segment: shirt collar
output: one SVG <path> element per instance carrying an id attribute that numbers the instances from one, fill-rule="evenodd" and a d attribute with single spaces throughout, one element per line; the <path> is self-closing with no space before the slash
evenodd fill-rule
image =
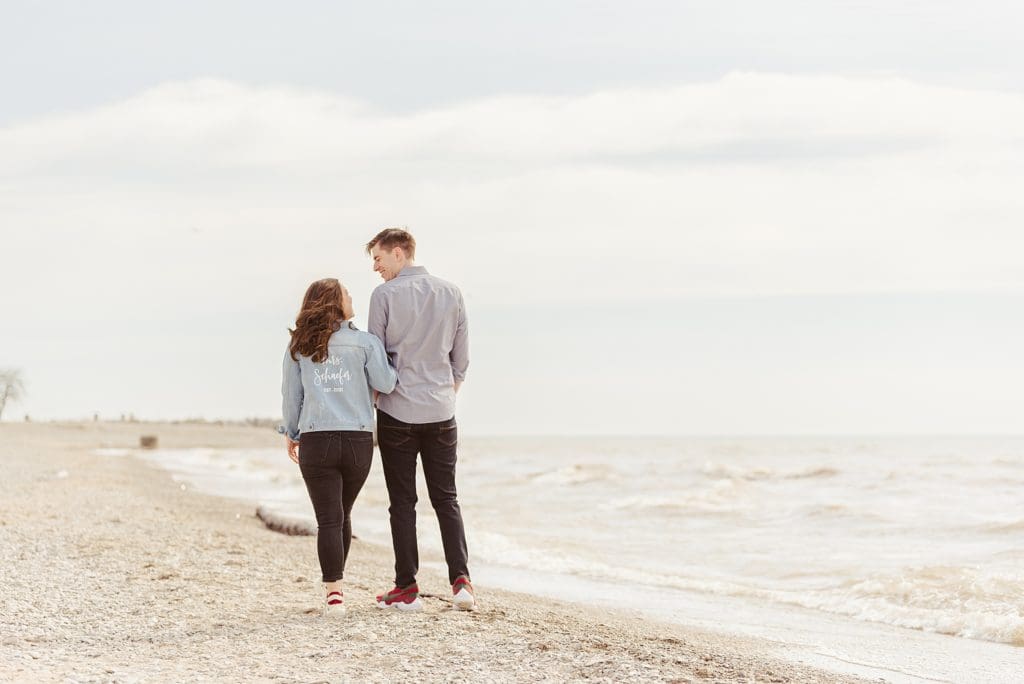
<path id="1" fill-rule="evenodd" d="M 415 275 L 427 275 L 428 273 L 425 267 L 421 266 L 406 266 L 398 273 L 396 277 L 410 276 Z"/>

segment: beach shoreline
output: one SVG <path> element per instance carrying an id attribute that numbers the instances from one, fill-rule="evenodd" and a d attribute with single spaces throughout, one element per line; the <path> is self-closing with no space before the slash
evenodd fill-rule
<path id="1" fill-rule="evenodd" d="M 349 612 L 341 621 L 319 616 L 320 586 L 313 539 L 270 532 L 245 502 L 199 493 L 137 457 L 96 454 L 97 449 L 135 449 L 144 434 L 158 435 L 160 447 L 274 447 L 281 438 L 266 428 L 198 423 L 100 423 L 0 424 L 0 455 L 7 471 L 0 487 L 0 580 L 5 588 L 0 636 L 0 678 L 10 681 L 174 681 L 185 679 L 268 681 L 386 681 L 390 680 L 519 681 L 556 680 L 632 681 L 807 682 L 864 681 L 794 663 L 778 655 L 779 644 L 754 638 L 726 635 L 479 585 L 480 609 L 472 614 L 450 611 L 446 578 L 427 567 L 420 576 L 427 609 L 419 615 L 388 614 L 375 608 L 372 596 L 386 588 L 393 572 L 390 549 L 355 540 L 344 581 Z"/>

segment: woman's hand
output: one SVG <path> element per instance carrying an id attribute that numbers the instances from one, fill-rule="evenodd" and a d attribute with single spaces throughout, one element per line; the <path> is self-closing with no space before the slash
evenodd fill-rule
<path id="1" fill-rule="evenodd" d="M 286 436 L 287 448 L 288 456 L 294 463 L 299 464 L 299 456 L 298 452 L 299 446 L 299 442 L 294 441 Z"/>

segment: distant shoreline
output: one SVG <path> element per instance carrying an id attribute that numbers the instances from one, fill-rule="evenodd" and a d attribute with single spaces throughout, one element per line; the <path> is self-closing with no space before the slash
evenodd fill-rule
<path id="1" fill-rule="evenodd" d="M 692 439 L 696 440 L 829 439 L 964 439 L 993 438 L 1024 439 L 1024 432 L 1005 433 L 1001 432 L 952 432 L 946 433 L 932 432 L 840 433 L 749 433 L 727 434 L 705 433 L 585 433 L 569 432 L 556 434 L 550 433 L 475 433 L 460 426 L 463 435 L 477 439 L 542 439 L 565 440 L 585 438 L 632 439 Z M 247 418 L 214 418 L 194 417 L 158 420 L 154 419 L 132 418 L 120 419 L 101 416 L 97 421 L 89 418 L 45 418 L 41 419 L 5 418 L 0 421 L 0 426 L 28 424 L 33 425 L 72 426 L 76 425 L 195 426 L 220 427 L 242 427 L 266 429 L 275 433 L 281 422 L 280 418 L 255 417 Z"/>

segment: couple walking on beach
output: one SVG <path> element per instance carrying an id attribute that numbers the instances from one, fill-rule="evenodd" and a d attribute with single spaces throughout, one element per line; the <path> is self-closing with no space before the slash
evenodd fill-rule
<path id="1" fill-rule="evenodd" d="M 473 610 L 476 604 L 468 569 L 468 550 L 456 491 L 457 429 L 454 400 L 468 368 L 468 325 L 460 289 L 415 265 L 415 239 L 406 230 L 392 228 L 381 231 L 365 247 L 383 281 L 371 294 L 367 333 L 354 328 L 352 297 L 336 278 L 314 281 L 306 291 L 284 359 L 282 391 L 284 423 L 279 430 L 286 435 L 288 455 L 300 468 L 318 520 L 317 547 L 325 590 L 325 613 L 345 612 L 342 578 L 351 539 L 351 509 L 369 473 L 373 450 L 374 406 L 380 452 L 390 504 L 390 521 L 395 559 L 394 588 L 376 597 L 379 608 L 418 610 L 422 608 L 416 578 L 419 564 L 416 529 L 416 481 L 417 455 L 421 459 L 430 500 L 437 516 L 456 609 Z"/>

